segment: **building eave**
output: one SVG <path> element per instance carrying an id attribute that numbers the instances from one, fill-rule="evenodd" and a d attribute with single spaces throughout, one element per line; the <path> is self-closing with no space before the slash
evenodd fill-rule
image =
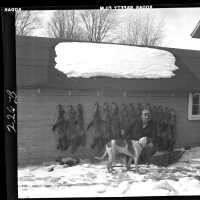
<path id="1" fill-rule="evenodd" d="M 191 32 L 191 37 L 194 38 L 200 38 L 200 19 L 196 26 L 192 33 Z"/>

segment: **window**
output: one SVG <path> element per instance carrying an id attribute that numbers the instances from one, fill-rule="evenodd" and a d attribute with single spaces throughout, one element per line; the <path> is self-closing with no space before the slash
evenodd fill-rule
<path id="1" fill-rule="evenodd" d="M 188 112 L 188 119 L 191 120 L 200 120 L 200 93 L 189 93 L 189 97 Z"/>

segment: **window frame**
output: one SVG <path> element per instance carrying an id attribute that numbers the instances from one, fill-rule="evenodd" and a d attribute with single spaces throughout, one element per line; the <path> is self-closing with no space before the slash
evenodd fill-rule
<path id="1" fill-rule="evenodd" d="M 192 113 L 193 99 L 193 94 L 196 93 L 200 95 L 200 92 L 193 92 L 192 94 L 192 92 L 188 94 L 188 120 L 200 120 L 200 114 L 198 115 L 193 115 Z"/>

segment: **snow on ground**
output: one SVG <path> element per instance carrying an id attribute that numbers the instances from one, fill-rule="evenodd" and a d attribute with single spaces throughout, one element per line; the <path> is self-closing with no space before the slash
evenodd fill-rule
<path id="1" fill-rule="evenodd" d="M 126 171 L 124 164 L 117 163 L 115 169 L 115 173 L 112 174 L 107 172 L 106 165 L 106 161 L 94 164 L 81 162 L 81 164 L 72 167 L 68 167 L 65 165 L 60 165 L 55 162 L 48 163 L 38 166 L 29 166 L 21 168 L 18 168 L 18 198 L 38 198 L 47 197 L 51 198 L 58 197 L 99 197 L 110 196 L 108 197 L 116 196 L 120 197 L 129 196 L 151 196 L 186 195 L 200 195 L 200 146 L 186 151 L 179 162 L 167 167 L 160 167 L 153 165 L 148 166 L 144 165 L 139 165 L 140 172 L 135 174 L 134 165 L 130 171 Z"/>
<path id="2" fill-rule="evenodd" d="M 57 63 L 55 67 L 59 70 L 63 72 L 69 77 L 81 77 L 88 78 L 98 76 L 106 76 L 114 78 L 154 78 L 152 79 L 161 78 L 170 78 L 175 75 L 173 72 L 179 68 L 175 64 L 175 58 L 172 53 L 166 51 L 153 48 L 141 47 L 124 45 L 108 44 L 89 43 L 81 42 L 63 42 L 56 45 L 55 50 L 57 55 L 55 59 L 56 63 Z"/>

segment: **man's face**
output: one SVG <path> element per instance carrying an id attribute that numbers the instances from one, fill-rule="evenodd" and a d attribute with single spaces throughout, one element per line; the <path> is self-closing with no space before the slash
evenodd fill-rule
<path id="1" fill-rule="evenodd" d="M 143 123 L 147 123 L 150 119 L 150 112 L 148 110 L 143 110 L 142 113 L 141 117 L 143 122 Z"/>

